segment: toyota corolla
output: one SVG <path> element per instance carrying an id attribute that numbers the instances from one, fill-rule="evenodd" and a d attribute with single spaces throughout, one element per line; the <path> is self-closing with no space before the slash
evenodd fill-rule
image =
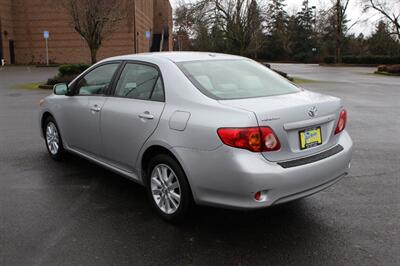
<path id="1" fill-rule="evenodd" d="M 54 93 L 40 102 L 40 127 L 49 155 L 59 161 L 67 151 L 79 155 L 147 187 L 149 198 L 156 211 L 166 220 L 175 221 L 182 220 L 194 204 L 219 206 L 225 208 L 248 209 L 262 208 L 301 198 L 325 189 L 347 174 L 350 164 L 352 149 L 352 141 L 346 130 L 347 113 L 340 99 L 308 91 L 298 87 L 259 63 L 243 57 L 220 54 L 182 52 L 178 53 L 154 53 L 123 56 L 106 59 L 92 66 L 69 84 L 58 84 L 53 88 Z"/>

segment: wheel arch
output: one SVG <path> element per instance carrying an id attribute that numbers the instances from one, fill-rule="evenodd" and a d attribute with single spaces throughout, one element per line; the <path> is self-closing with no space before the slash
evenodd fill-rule
<path id="1" fill-rule="evenodd" d="M 158 154 L 166 154 L 170 156 L 181 166 L 182 170 L 184 170 L 181 162 L 173 152 L 168 148 L 159 144 L 153 144 L 155 145 L 148 146 L 144 151 L 141 157 L 140 162 L 140 168 L 142 175 L 142 180 L 145 185 L 146 183 L 146 171 L 148 166 L 149 160 L 153 157 Z M 186 171 L 184 171 L 185 173 L 186 175 Z"/>
<path id="2" fill-rule="evenodd" d="M 53 117 L 54 120 L 54 116 L 48 111 L 45 111 L 42 115 L 40 124 L 41 128 L 41 131 L 44 136 L 44 130 L 45 124 L 44 124 L 47 118 L 49 117 Z"/>
<path id="3" fill-rule="evenodd" d="M 67 145 L 64 139 L 59 125 L 55 117 L 50 111 L 46 110 L 46 112 L 45 110 L 41 116 L 40 121 L 40 126 L 41 132 L 43 137 L 45 137 L 45 121 L 50 117 L 52 117 L 56 124 L 57 128 L 59 132 L 58 132 L 60 136 L 62 139 L 63 146 L 66 150 L 66 145 Z"/>
<path id="4" fill-rule="evenodd" d="M 146 172 L 150 158 L 158 154 L 166 154 L 168 155 L 177 162 L 180 167 L 185 175 L 187 181 L 189 185 L 190 193 L 192 197 L 193 200 L 195 200 L 196 196 L 192 188 L 192 185 L 188 176 L 188 172 L 181 160 L 180 156 L 173 151 L 173 149 L 169 148 L 158 143 L 147 147 L 143 153 L 140 159 L 140 168 L 141 174 L 142 184 L 146 186 L 148 185 L 147 180 Z"/>

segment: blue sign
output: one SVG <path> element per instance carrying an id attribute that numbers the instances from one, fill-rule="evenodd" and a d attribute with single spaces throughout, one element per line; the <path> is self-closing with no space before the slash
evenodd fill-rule
<path id="1" fill-rule="evenodd" d="M 49 37 L 49 32 L 48 31 L 44 31 L 43 34 L 44 39 L 48 39 Z"/>
<path id="2" fill-rule="evenodd" d="M 146 38 L 149 39 L 150 39 L 151 35 L 151 32 L 150 31 L 146 31 L 145 34 Z"/>

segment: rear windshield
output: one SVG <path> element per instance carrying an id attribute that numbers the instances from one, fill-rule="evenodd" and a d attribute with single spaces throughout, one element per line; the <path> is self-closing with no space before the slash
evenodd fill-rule
<path id="1" fill-rule="evenodd" d="M 240 60 L 219 60 L 199 61 L 181 62 L 177 64 L 184 73 L 198 89 L 208 96 L 215 99 L 235 99 L 261 97 L 279 95 L 293 93 L 301 90 L 279 75 L 259 63 L 250 60 L 242 59 Z"/>

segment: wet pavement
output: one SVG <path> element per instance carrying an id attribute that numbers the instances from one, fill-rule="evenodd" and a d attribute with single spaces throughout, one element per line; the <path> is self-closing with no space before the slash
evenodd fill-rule
<path id="1" fill-rule="evenodd" d="M 51 160 L 39 135 L 37 112 L 39 100 L 50 91 L 19 89 L 16 84 L 41 81 L 53 76 L 57 70 L 50 68 L 9 67 L 0 71 L 0 265 L 167 265 L 171 264 L 218 265 L 230 264 L 239 265 L 257 264 L 328 265 L 400 265 L 400 78 L 372 75 L 373 68 L 335 68 L 304 65 L 274 64 L 273 66 L 294 76 L 321 82 L 308 83 L 301 85 L 308 89 L 341 97 L 348 111 L 348 129 L 354 141 L 354 154 L 351 173 L 332 187 L 320 193 L 299 201 L 258 211 L 243 212 L 204 207 L 198 207 L 185 224 L 178 226 L 168 224 L 159 219 L 151 209 L 144 188 L 134 183 L 78 157 L 70 156 L 63 163 Z"/>

